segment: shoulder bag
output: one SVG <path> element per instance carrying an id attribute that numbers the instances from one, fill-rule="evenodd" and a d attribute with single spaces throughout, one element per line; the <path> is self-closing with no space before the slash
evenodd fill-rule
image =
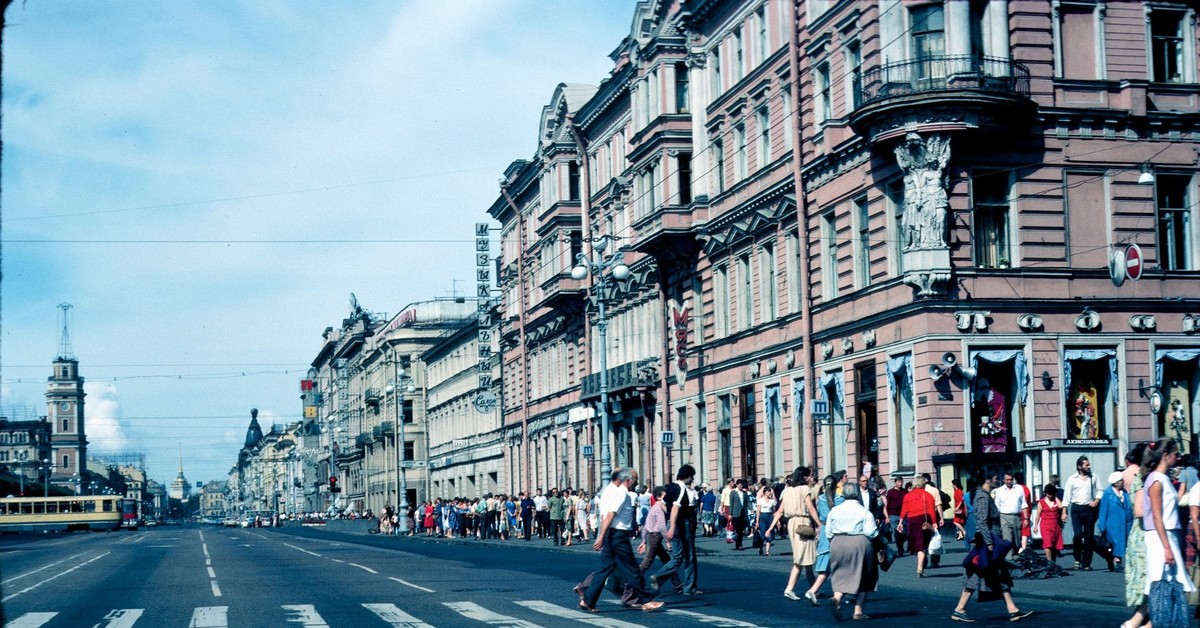
<path id="1" fill-rule="evenodd" d="M 801 539 L 808 540 L 816 538 L 817 533 L 808 506 L 808 500 L 811 495 L 811 491 L 807 491 L 801 499 L 802 507 L 802 512 L 798 515 L 799 519 L 795 529 L 797 534 Z"/>
<path id="2" fill-rule="evenodd" d="M 1164 565 L 1161 579 L 1151 583 L 1148 598 L 1150 620 L 1155 628 L 1185 628 L 1189 627 L 1188 608 L 1183 586 L 1175 578 L 1175 565 Z"/>

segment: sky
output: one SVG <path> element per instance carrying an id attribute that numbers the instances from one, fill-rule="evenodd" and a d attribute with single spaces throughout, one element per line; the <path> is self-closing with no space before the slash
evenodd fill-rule
<path id="1" fill-rule="evenodd" d="M 559 83 L 600 83 L 613 68 L 608 56 L 629 32 L 634 0 L 439 0 L 336 3 L 296 0 L 205 2 L 142 0 L 31 0 L 10 5 L 3 39 L 0 204 L 0 416 L 45 415 L 46 382 L 60 347 L 62 303 L 70 303 L 67 329 L 85 381 L 89 452 L 145 454 L 150 477 L 165 483 L 175 478 L 181 457 L 188 481 L 224 480 L 244 440 L 253 407 L 264 427 L 300 418 L 299 383 L 321 345 L 321 332 L 348 316 L 351 292 L 371 312 L 394 314 L 410 303 L 473 291 L 473 223 L 490 220 L 485 211 L 499 195 L 498 180 L 511 161 L 535 156 L 539 115 Z"/>

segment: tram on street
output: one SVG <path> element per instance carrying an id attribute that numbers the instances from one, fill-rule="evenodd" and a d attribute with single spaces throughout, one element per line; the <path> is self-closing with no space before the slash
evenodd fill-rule
<path id="1" fill-rule="evenodd" d="M 138 511 L 138 500 L 130 498 L 123 498 L 120 500 L 121 508 L 121 527 L 135 531 L 139 528 L 140 518 Z"/>
<path id="2" fill-rule="evenodd" d="M 121 496 L 100 495 L 96 496 L 0 497 L 0 532 L 51 532 L 97 530 L 114 530 L 122 527 L 122 500 Z"/>

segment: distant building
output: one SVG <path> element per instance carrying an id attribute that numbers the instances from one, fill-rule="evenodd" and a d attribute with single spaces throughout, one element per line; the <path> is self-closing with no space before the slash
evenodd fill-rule
<path id="1" fill-rule="evenodd" d="M 200 512 L 203 517 L 224 517 L 227 513 L 228 483 L 223 481 L 210 481 L 201 487 L 200 500 Z"/>
<path id="2" fill-rule="evenodd" d="M 0 468 L 22 475 L 30 481 L 38 477 L 38 466 L 43 459 L 49 459 L 51 454 L 51 429 L 49 423 L 44 417 L 40 420 L 31 420 L 13 421 L 6 418 L 0 418 Z"/>
<path id="3" fill-rule="evenodd" d="M 191 497 L 191 487 L 184 474 L 183 470 L 182 453 L 180 452 L 179 472 L 176 478 L 170 485 L 168 489 L 168 494 L 171 499 L 177 499 L 184 503 Z"/>

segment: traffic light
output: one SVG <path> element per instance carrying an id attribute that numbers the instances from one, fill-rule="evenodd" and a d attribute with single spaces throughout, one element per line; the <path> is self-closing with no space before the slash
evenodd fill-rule
<path id="1" fill-rule="evenodd" d="M 331 476 L 329 479 L 329 492 L 336 493 L 340 492 L 340 489 L 337 484 L 337 480 L 336 476 Z"/>

